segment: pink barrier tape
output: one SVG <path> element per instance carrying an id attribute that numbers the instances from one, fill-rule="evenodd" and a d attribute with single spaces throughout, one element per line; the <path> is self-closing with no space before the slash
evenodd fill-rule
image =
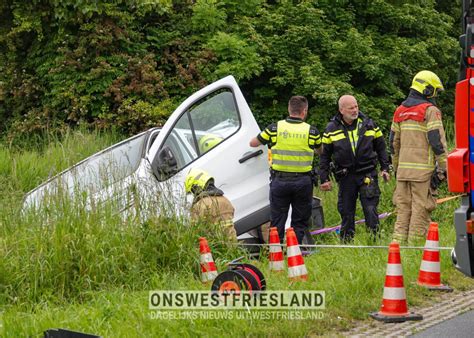
<path id="1" fill-rule="evenodd" d="M 315 230 L 310 232 L 311 235 L 315 235 L 332 232 L 335 231 L 340 230 L 341 226 L 342 225 L 339 225 L 331 227 Z M 385 218 L 391 215 L 393 213 L 391 212 L 385 212 L 378 215 L 378 218 L 381 219 Z M 360 220 L 355 221 L 355 224 L 365 223 L 365 219 L 362 219 Z"/>

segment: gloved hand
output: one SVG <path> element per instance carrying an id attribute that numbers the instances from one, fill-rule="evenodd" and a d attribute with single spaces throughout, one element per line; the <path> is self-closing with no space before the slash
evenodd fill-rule
<path id="1" fill-rule="evenodd" d="M 430 187 L 435 190 L 445 181 L 446 181 L 446 170 L 442 169 L 438 169 L 434 171 L 431 178 Z"/>
<path id="2" fill-rule="evenodd" d="M 388 170 L 389 174 L 395 178 L 396 178 L 396 167 L 395 167 L 391 164 L 390 163 Z"/>

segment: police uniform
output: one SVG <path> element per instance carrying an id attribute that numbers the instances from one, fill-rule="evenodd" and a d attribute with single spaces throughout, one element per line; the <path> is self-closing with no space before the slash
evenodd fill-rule
<path id="1" fill-rule="evenodd" d="M 270 199 L 272 225 L 278 228 L 280 240 L 283 241 L 285 233 L 285 226 L 290 204 L 292 208 L 291 225 L 295 231 L 299 243 L 301 244 L 306 230 L 309 226 L 309 220 L 311 215 L 313 186 L 311 174 L 314 153 L 314 149 L 321 146 L 321 137 L 319 132 L 315 127 L 305 123 L 302 119 L 295 117 L 290 117 L 270 125 L 257 136 L 260 143 L 271 146 L 271 166 Z"/>
<path id="2" fill-rule="evenodd" d="M 393 239 L 400 242 L 410 241 L 425 237 L 430 221 L 430 212 L 436 208 L 435 200 L 430 190 L 430 183 L 434 170 L 446 173 L 446 163 L 447 149 L 444 129 L 441 118 L 441 112 L 432 102 L 416 91 L 412 90 L 406 100 L 395 111 L 391 128 L 390 143 L 393 167 L 396 172 L 397 183 L 393 201 L 397 208 L 397 219 L 395 223 Z"/>
<path id="3" fill-rule="evenodd" d="M 355 233 L 355 216 L 356 202 L 359 195 L 368 228 L 375 234 L 378 230 L 379 223 L 377 209 L 380 194 L 376 166 L 379 161 L 382 170 L 389 170 L 389 162 L 385 142 L 381 130 L 370 118 L 359 112 L 358 118 L 350 126 L 344 122 L 340 113 L 333 117 L 327 126 L 323 136 L 323 151 L 320 161 L 320 174 L 321 184 L 329 181 L 331 161 L 334 165 L 334 173 L 339 185 L 338 198 L 338 210 L 342 219 L 342 223 L 340 235 L 342 240 L 351 240 Z"/>

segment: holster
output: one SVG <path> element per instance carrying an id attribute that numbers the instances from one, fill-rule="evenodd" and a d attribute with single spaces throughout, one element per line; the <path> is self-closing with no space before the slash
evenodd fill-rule
<path id="1" fill-rule="evenodd" d="M 360 189 L 360 192 L 361 196 L 365 196 L 367 198 L 371 198 L 375 197 L 380 196 L 380 190 L 378 186 L 373 178 L 369 178 L 371 179 L 371 182 L 369 184 L 363 183 L 363 184 Z"/>
<path id="2" fill-rule="evenodd" d="M 339 182 L 341 178 L 345 177 L 348 173 L 349 172 L 347 168 L 336 168 L 336 167 L 332 161 L 330 164 L 330 170 L 332 173 L 336 181 Z"/>

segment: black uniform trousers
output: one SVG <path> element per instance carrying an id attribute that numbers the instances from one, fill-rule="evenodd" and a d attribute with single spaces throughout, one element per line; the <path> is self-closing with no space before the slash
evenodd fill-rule
<path id="1" fill-rule="evenodd" d="M 338 197 L 338 210 L 342 218 L 342 222 L 340 234 L 341 240 L 346 241 L 352 240 L 355 234 L 355 219 L 356 203 L 359 195 L 365 219 L 366 225 L 374 236 L 378 233 L 379 223 L 377 209 L 379 201 L 380 191 L 378 184 L 377 171 L 366 174 L 348 173 L 344 176 L 339 178 L 338 182 L 339 186 Z M 367 178 L 371 179 L 369 185 L 363 181 Z"/>
<path id="2" fill-rule="evenodd" d="M 283 242 L 285 235 L 285 225 L 289 210 L 290 204 L 292 208 L 291 225 L 295 232 L 299 244 L 301 244 L 305 234 L 305 230 L 309 227 L 309 220 L 311 216 L 312 206 L 312 200 L 313 184 L 310 174 L 300 175 L 289 173 L 276 173 L 272 178 L 270 184 L 270 196 L 271 218 L 272 226 L 277 227 L 280 241 Z"/>

